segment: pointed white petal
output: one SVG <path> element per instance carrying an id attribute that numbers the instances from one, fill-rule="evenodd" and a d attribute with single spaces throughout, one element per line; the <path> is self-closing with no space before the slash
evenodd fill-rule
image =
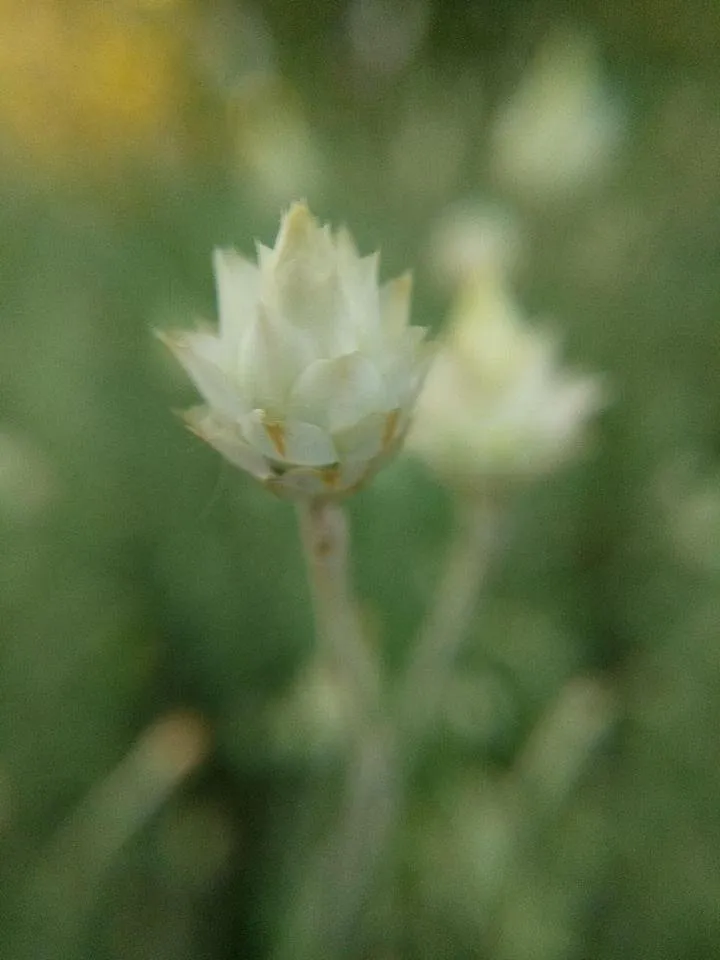
<path id="1" fill-rule="evenodd" d="M 242 421 L 243 433 L 249 443 L 264 456 L 278 462 L 284 462 L 304 466 L 325 466 L 337 462 L 337 453 L 328 433 L 315 425 L 295 420 L 284 422 L 273 420 L 262 410 L 255 410 Z"/>
<path id="2" fill-rule="evenodd" d="M 288 461 L 301 465 L 323 465 L 334 464 L 337 460 L 337 452 L 329 434 L 313 424 L 297 421 L 288 421 L 285 431 L 286 453 Z"/>
<path id="3" fill-rule="evenodd" d="M 407 327 L 409 319 L 411 292 L 412 294 L 412 274 L 408 271 L 402 275 L 384 284 L 380 292 L 380 308 L 383 327 L 387 333 L 399 333 Z"/>
<path id="4" fill-rule="evenodd" d="M 259 270 L 262 273 L 267 273 L 271 272 L 274 261 L 274 251 L 273 249 L 258 241 L 255 244 Z"/>
<path id="5" fill-rule="evenodd" d="M 309 332 L 319 340 L 318 352 L 321 356 L 328 349 L 325 343 L 338 328 L 340 299 L 335 250 L 332 237 L 328 229 L 320 227 L 304 204 L 294 204 L 284 218 L 275 248 L 271 274 L 265 292 L 269 304 L 277 308 L 289 323 Z"/>
<path id="6" fill-rule="evenodd" d="M 375 253 L 365 257 L 360 257 L 348 232 L 344 229 L 338 232 L 336 239 L 337 268 L 341 317 L 353 332 L 354 344 L 352 349 L 375 343 L 380 319 L 379 310 L 379 289 L 377 279 L 379 254 Z"/>
<path id="7" fill-rule="evenodd" d="M 283 217 L 274 248 L 278 266 L 283 263 L 290 262 L 299 257 L 306 256 L 309 251 L 313 251 L 327 239 L 317 221 L 312 215 L 305 203 L 294 202 Z"/>
<path id="8" fill-rule="evenodd" d="M 216 283 L 221 337 L 231 342 L 237 342 L 240 334 L 255 317 L 260 293 L 260 272 L 256 266 L 245 259 L 233 250 L 216 248 L 213 253 L 213 261 Z"/>
<path id="9" fill-rule="evenodd" d="M 381 329 L 380 292 L 378 281 L 379 259 L 379 253 L 374 253 L 358 260 L 357 264 L 355 289 L 353 293 L 354 301 L 352 313 L 361 339 L 366 340 L 371 344 L 377 340 L 378 335 L 384 336 Z"/>
<path id="10" fill-rule="evenodd" d="M 385 381 L 388 397 L 388 406 L 393 407 L 403 407 L 413 403 L 435 352 L 434 345 L 424 342 L 426 330 L 420 327 L 408 326 L 402 332 L 393 349 L 380 356 L 376 363 Z"/>
<path id="11" fill-rule="evenodd" d="M 328 360 L 317 360 L 304 371 L 294 386 L 290 399 L 290 408 L 292 415 L 326 427 L 332 432 L 339 431 L 351 426 L 369 414 L 383 411 L 386 406 L 386 393 L 382 378 L 375 365 L 360 353 L 356 352 Z"/>
<path id="12" fill-rule="evenodd" d="M 359 257 L 358 251 L 352 235 L 346 227 L 342 226 L 337 231 L 335 238 L 335 243 L 339 262 L 342 267 L 350 267 Z"/>
<path id="13" fill-rule="evenodd" d="M 260 480 L 267 478 L 271 471 L 264 457 L 246 443 L 243 439 L 236 424 L 231 423 L 215 416 L 207 407 L 195 407 L 184 412 L 183 417 L 191 430 L 219 452 L 232 464 L 248 472 Z"/>
<path id="14" fill-rule="evenodd" d="M 358 276 L 362 286 L 366 289 L 374 291 L 378 290 L 378 276 L 380 260 L 380 255 L 377 251 L 365 256 L 359 258 L 357 262 Z"/>
<path id="15" fill-rule="evenodd" d="M 384 440 L 388 432 L 388 413 L 374 413 L 367 416 L 349 428 L 333 433 L 333 439 L 342 464 L 348 461 L 362 461 L 366 463 L 382 452 Z"/>
<path id="16" fill-rule="evenodd" d="M 334 238 L 334 248 L 338 273 L 346 295 L 354 295 L 359 285 L 359 265 L 361 260 L 353 238 L 346 228 L 342 227 L 337 232 Z"/>
<path id="17" fill-rule="evenodd" d="M 247 331 L 241 342 L 238 355 L 238 379 L 250 401 L 250 406 L 278 412 L 284 408 L 292 386 L 300 372 L 312 359 L 312 344 L 307 337 L 287 323 L 280 313 L 270 311 L 261 306 L 255 319 Z"/>
<path id="18" fill-rule="evenodd" d="M 209 405 L 228 418 L 234 419 L 248 412 L 248 407 L 222 365 L 225 361 L 225 352 L 220 341 L 212 335 L 199 332 L 184 332 L 171 334 L 162 333 L 157 335 L 173 353 L 189 375 Z"/>

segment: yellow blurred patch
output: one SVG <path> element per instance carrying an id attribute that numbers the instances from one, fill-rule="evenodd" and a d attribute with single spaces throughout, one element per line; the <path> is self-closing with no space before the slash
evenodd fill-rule
<path id="1" fill-rule="evenodd" d="M 96 0 L 0 0 L 0 118 L 11 153 L 36 163 L 94 169 L 99 164 L 114 167 L 128 159 L 152 153 L 177 138 L 189 9 L 184 0 L 119 0 L 101 3 Z"/>

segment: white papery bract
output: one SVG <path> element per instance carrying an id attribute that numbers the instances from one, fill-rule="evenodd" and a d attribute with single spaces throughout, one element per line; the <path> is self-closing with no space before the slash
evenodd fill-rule
<path id="1" fill-rule="evenodd" d="M 451 483 L 470 491 L 488 482 L 512 482 L 529 479 L 550 471 L 577 452 L 588 418 L 604 406 L 605 400 L 600 378 L 569 373 L 560 365 L 556 341 L 548 332 L 532 328 L 524 321 L 499 272 L 490 271 L 469 280 L 459 297 L 445 341 L 436 358 L 418 403 L 415 423 L 408 440 L 410 448 Z"/>
<path id="2" fill-rule="evenodd" d="M 410 278 L 408 274 L 378 286 L 378 255 L 360 257 L 348 232 L 319 225 L 304 204 L 296 202 L 284 216 L 274 249 L 259 244 L 257 265 L 231 250 L 214 251 L 220 329 L 160 334 L 190 376 L 206 402 L 204 406 L 187 411 L 185 417 L 192 430 L 233 462 L 279 493 L 302 497 L 345 494 L 369 478 L 400 446 L 427 366 L 428 352 L 422 328 L 409 326 Z"/>

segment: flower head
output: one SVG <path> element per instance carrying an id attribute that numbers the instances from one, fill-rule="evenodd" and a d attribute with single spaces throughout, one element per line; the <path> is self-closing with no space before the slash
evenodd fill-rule
<path id="1" fill-rule="evenodd" d="M 556 341 L 546 332 L 530 328 L 520 314 L 499 273 L 485 273 L 468 282 L 460 296 L 443 349 L 435 361 L 418 404 L 417 416 L 408 445 L 436 470 L 461 487 L 472 488 L 484 480 L 524 480 L 550 471 L 572 455 L 579 445 L 587 419 L 605 404 L 600 378 L 569 373 L 559 365 Z"/>
<path id="2" fill-rule="evenodd" d="M 295 203 L 283 218 L 274 249 L 259 245 L 257 266 L 230 250 L 215 250 L 214 261 L 219 307 L 219 329 L 161 335 L 201 392 L 207 405 L 187 411 L 185 417 L 192 430 L 236 464 L 278 492 L 298 496 L 323 496 L 348 492 L 373 474 L 401 444 L 428 361 L 423 328 L 409 326 L 410 279 L 408 275 L 378 286 L 378 256 L 360 257 L 348 232 L 319 225 L 304 204 Z"/>

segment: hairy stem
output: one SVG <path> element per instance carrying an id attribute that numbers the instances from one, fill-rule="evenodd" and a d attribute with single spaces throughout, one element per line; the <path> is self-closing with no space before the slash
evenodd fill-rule
<path id="1" fill-rule="evenodd" d="M 350 580 L 349 561 L 349 534 L 346 514 L 340 504 L 327 500 L 315 500 L 298 504 L 300 528 L 313 602 L 317 634 L 327 661 L 340 679 L 354 707 L 353 717 L 360 724 L 376 711 L 379 695 L 379 673 L 376 659 L 366 641 Z"/>
<path id="2" fill-rule="evenodd" d="M 308 867 L 289 919 L 287 934 L 278 955 L 283 960 L 313 960 L 317 957 L 337 958 L 348 956 L 358 930 L 389 840 L 393 822 L 395 783 L 391 745 L 393 738 L 384 719 L 378 659 L 366 641 L 350 581 L 348 524 L 343 508 L 333 501 L 319 500 L 298 505 L 299 521 L 313 601 L 318 638 L 325 657 L 335 673 L 351 706 L 352 736 L 343 798 L 336 823 Z"/>

